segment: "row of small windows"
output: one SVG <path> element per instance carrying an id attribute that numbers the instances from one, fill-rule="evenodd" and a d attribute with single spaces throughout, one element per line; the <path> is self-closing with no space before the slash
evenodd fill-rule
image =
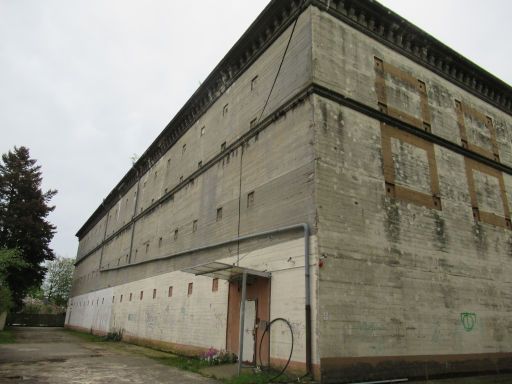
<path id="1" fill-rule="evenodd" d="M 257 75 L 251 79 L 251 91 L 254 91 L 259 80 L 259 78 Z M 253 118 L 250 122 L 250 129 L 254 128 L 257 124 L 258 120 L 257 118 Z M 223 108 L 223 116 L 227 115 L 229 111 L 229 104 L 225 104 Z M 202 126 L 200 129 L 200 137 L 204 136 L 206 132 L 206 126 Z M 222 154 L 227 148 L 227 142 L 223 142 L 220 149 Z M 182 145 L 182 156 L 184 155 L 187 149 L 187 145 L 186 143 Z M 167 158 L 167 168 L 170 168 L 171 164 L 171 158 Z M 129 200 L 130 199 L 126 198 L 125 203 L 125 209 L 128 209 Z M 198 161 L 198 169 L 203 166 L 203 161 Z M 155 181 L 158 177 L 158 173 L 155 169 L 154 176 Z M 182 174 L 179 178 L 179 183 L 183 182 L 184 178 Z M 145 188 L 147 184 L 147 180 L 143 182 L 142 188 Z M 100 228 L 98 226 L 93 230 L 97 233 Z M 108 219 L 112 218 L 112 214 L 108 213 Z M 141 205 L 139 212 L 142 212 L 144 208 Z M 119 216 L 119 213 L 116 209 L 115 216 Z M 168 188 L 166 188 L 164 193 L 168 193 Z M 154 199 L 155 198 L 151 199 L 151 203 L 154 203 Z M 255 140 L 258 140 L 258 135 L 256 135 Z M 135 192 L 134 197 L 138 194 Z M 123 220 L 123 224 L 126 222 Z M 191 182 L 193 185 L 193 180 Z M 112 228 L 112 233 L 114 230 Z"/>
<path id="2" fill-rule="evenodd" d="M 221 153 L 225 152 L 227 148 L 227 142 L 223 142 L 221 145 L 220 150 Z M 197 167 L 199 170 L 204 165 L 202 160 L 198 162 Z M 256 125 L 257 119 L 253 119 L 251 122 L 251 129 Z M 182 183 L 184 179 L 184 175 L 179 175 L 179 183 Z M 183 144 L 182 150 L 182 154 L 184 154 L 186 150 L 186 144 Z M 155 170 L 154 174 L 154 178 L 156 181 L 159 172 Z M 190 187 L 194 185 L 194 180 L 193 178 L 189 180 Z M 145 180 L 142 185 L 142 188 L 145 189 L 147 185 L 147 180 Z M 126 198 L 125 203 L 125 210 L 128 206 L 129 200 L 130 199 Z M 171 163 L 171 159 L 167 159 L 167 167 L 169 168 Z M 140 214 L 145 209 L 142 205 L 139 209 Z M 201 131 L 203 135 L 206 128 L 202 126 Z M 151 204 L 154 204 L 155 198 L 151 198 Z M 165 188 L 164 193 L 167 194 L 168 192 L 168 188 Z M 109 213 L 108 218 L 110 219 L 113 215 Z M 117 208 L 114 215 L 118 215 L 119 211 L 118 213 Z M 134 193 L 134 199 L 137 196 L 137 192 Z M 257 140 L 257 134 L 255 140 Z M 123 219 L 123 225 L 125 222 Z"/>
<path id="3" fill-rule="evenodd" d="M 256 192 L 252 191 L 247 194 L 247 208 L 252 208 L 254 205 L 255 197 L 255 193 Z M 223 207 L 218 207 L 216 213 L 216 221 L 218 222 L 223 219 Z M 198 219 L 194 219 L 192 223 L 192 233 L 197 232 L 198 228 Z M 178 240 L 179 236 L 179 230 L 180 229 L 176 228 L 173 233 L 173 240 Z M 158 245 L 160 248 L 163 244 L 163 237 L 158 238 Z M 150 245 L 148 241 L 145 245 L 145 250 L 148 254 Z M 138 249 L 136 249 L 134 253 L 138 254 Z"/>
<path id="4" fill-rule="evenodd" d="M 257 74 L 256 76 L 251 79 L 250 87 L 251 91 L 255 91 L 258 83 L 259 82 L 259 78 Z M 229 110 L 229 105 L 230 104 L 226 103 L 223 108 L 222 113 L 223 116 L 225 116 L 228 114 Z"/>
<path id="5" fill-rule="evenodd" d="M 71 302 L 71 306 L 80 306 L 78 307 L 85 306 L 94 305 L 94 300 L 87 300 L 87 302 L 84 300 L 77 303 Z M 212 292 L 217 292 L 219 284 L 218 278 L 212 279 L 212 284 L 211 288 Z M 187 296 L 191 296 L 193 293 L 193 283 L 189 282 L 187 286 Z M 173 297 L 173 286 L 169 286 L 167 292 L 167 297 Z M 144 290 L 140 290 L 138 297 L 141 302 L 144 298 Z M 152 299 L 157 299 L 157 290 L 155 287 L 152 291 Z M 130 292 L 128 298 L 129 303 L 133 300 L 134 296 L 132 292 Z M 124 296 L 122 293 L 119 297 L 119 303 L 123 303 Z M 112 295 L 112 303 L 115 303 L 116 297 Z M 99 297 L 96 300 L 96 305 L 99 305 Z M 101 303 L 103 305 L 105 301 L 105 298 L 102 298 Z"/>
<path id="6" fill-rule="evenodd" d="M 258 118 L 253 118 L 250 122 L 250 129 L 254 128 L 257 124 L 258 120 Z M 225 151 L 227 147 L 227 143 L 226 141 L 221 144 L 221 145 L 220 149 L 221 153 Z M 206 131 L 206 126 L 202 126 L 200 130 L 200 137 L 204 136 Z M 186 143 L 182 145 L 182 157 L 186 152 L 187 148 L 187 144 Z M 169 168 L 171 164 L 171 158 L 167 159 L 167 168 Z M 228 104 L 227 103 L 224 107 L 224 111 L 227 113 L 228 108 Z M 204 162 L 200 161 L 198 163 L 198 168 L 202 167 L 203 163 Z M 154 173 L 154 177 L 156 180 L 158 173 L 159 172 L 155 171 Z M 143 186 L 144 189 L 147 185 L 147 181 L 144 181 Z M 181 183 L 183 180 L 183 174 L 179 179 Z M 127 204 L 128 203 L 128 199 L 127 198 L 126 203 Z"/>
<path id="7" fill-rule="evenodd" d="M 248 209 L 253 208 L 255 201 L 255 192 L 251 190 L 247 195 L 246 205 Z M 219 207 L 216 211 L 216 222 L 222 221 L 223 217 L 223 207 Z M 78 282 L 82 282 L 87 279 L 87 280 L 93 277 L 95 272 L 92 272 L 88 274 L 80 277 L 76 279 Z M 198 229 L 198 219 L 194 219 L 192 223 L 192 233 L 196 233 Z M 179 239 L 179 229 L 175 228 L 173 234 L 173 240 L 176 241 Z M 148 254 L 150 247 L 150 243 L 149 241 L 144 244 L 145 249 L 145 253 Z M 162 247 L 164 238 L 159 236 L 158 243 L 158 247 L 161 248 Z M 121 265 L 121 257 L 117 259 L 117 266 Z M 135 249 L 135 259 L 137 258 L 139 251 L 138 249 Z M 129 255 L 125 255 L 125 262 L 128 263 L 129 259 Z M 109 262 L 106 267 L 110 268 L 111 264 Z"/>

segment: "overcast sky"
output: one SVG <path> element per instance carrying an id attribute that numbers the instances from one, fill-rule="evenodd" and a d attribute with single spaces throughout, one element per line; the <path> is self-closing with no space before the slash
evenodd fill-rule
<path id="1" fill-rule="evenodd" d="M 0 154 L 16 146 L 26 145 L 42 167 L 45 189 L 55 188 L 60 191 L 53 201 L 57 208 L 49 219 L 59 228 L 52 244 L 57 255 L 75 258 L 77 245 L 76 232 L 130 167 L 132 154 L 141 154 L 160 132 L 266 5 L 268 0 L 199 0 L 193 1 L 155 0 L 0 0 Z M 382 3 L 501 79 L 512 85 L 510 37 L 512 30 L 509 18 L 512 13 L 512 3 L 508 0 L 414 0 L 383 0 Z"/>

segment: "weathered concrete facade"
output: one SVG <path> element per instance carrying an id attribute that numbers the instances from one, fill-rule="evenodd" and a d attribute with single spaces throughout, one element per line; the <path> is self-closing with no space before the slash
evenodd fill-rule
<path id="1" fill-rule="evenodd" d="M 238 311 L 235 284 L 182 272 L 189 267 L 215 261 L 272 273 L 264 298 L 256 294 L 250 300 L 268 303 L 268 309 L 257 307 L 263 321 L 282 316 L 290 321 L 296 339 L 291 368 L 308 369 L 324 382 L 419 377 L 512 369 L 512 354 L 510 277 L 512 186 L 512 90 L 507 86 L 374 2 L 313 1 L 297 2 L 273 1 L 78 233 L 80 242 L 67 326 L 102 332 L 122 329 L 126 339 L 194 353 L 208 348 L 232 349 L 238 339 L 233 332 Z M 290 336 L 278 329 L 271 331 L 267 357 L 275 364 L 286 363 Z M 237 242 L 236 238 L 303 223 L 309 227 L 310 277 L 305 276 L 303 232 L 293 229 Z M 311 293 L 310 308 L 307 302 L 306 281 Z M 281 71 L 276 75 L 286 49 Z"/>

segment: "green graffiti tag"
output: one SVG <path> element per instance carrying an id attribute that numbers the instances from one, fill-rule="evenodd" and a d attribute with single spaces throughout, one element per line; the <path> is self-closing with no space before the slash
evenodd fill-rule
<path id="1" fill-rule="evenodd" d="M 460 318 L 465 331 L 469 332 L 473 330 L 476 323 L 476 313 L 464 312 L 460 314 Z"/>

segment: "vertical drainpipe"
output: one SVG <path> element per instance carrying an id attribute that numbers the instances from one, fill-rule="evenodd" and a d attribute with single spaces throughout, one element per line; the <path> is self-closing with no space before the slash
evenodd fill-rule
<path id="1" fill-rule="evenodd" d="M 139 201 L 140 183 L 141 177 L 138 175 L 139 176 L 137 182 L 136 194 L 135 198 L 133 215 L 132 220 L 132 224 L 130 242 L 129 257 L 128 264 L 131 264 L 132 260 L 133 245 L 134 239 L 134 231 L 136 222 L 134 220 L 137 214 L 138 203 Z M 139 173 L 139 171 L 136 172 Z"/>
<path id="2" fill-rule="evenodd" d="M 243 357 L 244 335 L 244 331 L 245 323 L 244 325 L 245 317 L 245 304 L 247 293 L 247 273 L 248 272 L 244 271 L 242 277 L 242 293 L 240 310 L 239 337 L 239 351 L 237 371 L 239 377 L 240 376 L 243 362 Z"/>
<path id="3" fill-rule="evenodd" d="M 309 226 L 306 222 L 301 226 L 303 226 L 304 232 L 304 240 L 305 272 L 305 309 L 306 323 L 305 327 L 306 335 L 306 367 L 307 373 L 312 374 L 312 357 L 311 328 L 311 301 L 310 278 L 310 269 L 309 252 L 310 246 L 309 239 L 310 233 Z"/>
<path id="4" fill-rule="evenodd" d="M 240 241 L 260 236 L 275 234 L 295 229 L 302 228 L 304 239 L 304 267 L 305 289 L 305 320 L 306 322 L 305 326 L 306 348 L 306 369 L 308 374 L 312 374 L 312 347 L 311 314 L 310 264 L 310 228 L 308 223 L 301 223 L 272 230 L 244 236 L 236 238 L 236 241 Z M 240 353 L 243 345 L 239 346 Z M 242 332 L 240 329 L 240 337 L 242 338 Z M 242 314 L 242 304 L 240 313 Z M 241 326 L 243 324 L 241 318 Z M 241 364 L 239 368 L 241 370 Z"/>

